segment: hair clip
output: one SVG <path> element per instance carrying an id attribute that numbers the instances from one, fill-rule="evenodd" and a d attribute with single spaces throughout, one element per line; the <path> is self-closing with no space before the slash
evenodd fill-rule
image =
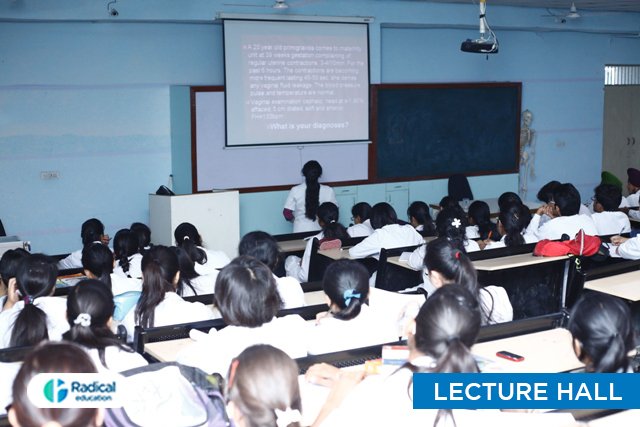
<path id="1" fill-rule="evenodd" d="M 33 298 L 31 296 L 27 295 L 25 295 L 23 299 L 25 305 L 32 304 L 33 302 Z"/>
<path id="2" fill-rule="evenodd" d="M 454 341 L 459 341 L 460 339 L 461 338 L 457 335 L 454 335 L 447 337 L 445 341 L 447 345 L 449 345 Z"/>
<path id="3" fill-rule="evenodd" d="M 330 221 L 330 224 L 336 223 L 336 220 L 334 219 Z"/>
<path id="4" fill-rule="evenodd" d="M 277 427 L 286 427 L 293 423 L 300 423 L 302 420 L 302 416 L 299 410 L 288 407 L 286 410 L 273 409 L 276 417 L 276 423 Z"/>
<path id="5" fill-rule="evenodd" d="M 358 293 L 354 293 L 354 289 L 349 289 L 344 291 L 343 296 L 345 304 L 345 306 L 349 306 L 352 299 L 353 298 L 360 298 L 362 294 Z"/>
<path id="6" fill-rule="evenodd" d="M 91 315 L 87 313 L 79 313 L 74 322 L 75 325 L 80 325 L 84 327 L 89 327 L 91 324 Z"/>
<path id="7" fill-rule="evenodd" d="M 456 251 L 454 255 L 454 257 L 458 260 L 460 259 L 461 253 L 460 251 Z"/>
<path id="8" fill-rule="evenodd" d="M 190 239 L 189 236 L 184 236 L 183 238 L 183 242 L 185 240 L 189 240 Z"/>
<path id="9" fill-rule="evenodd" d="M 452 226 L 456 228 L 459 228 L 461 225 L 462 224 L 460 219 L 458 218 L 454 218 L 451 223 L 451 227 Z"/>

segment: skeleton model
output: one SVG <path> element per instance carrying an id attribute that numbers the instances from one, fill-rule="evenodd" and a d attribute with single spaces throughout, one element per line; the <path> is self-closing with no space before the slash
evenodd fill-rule
<path id="1" fill-rule="evenodd" d="M 522 121 L 520 133 L 520 155 L 519 184 L 520 196 L 524 201 L 526 199 L 528 188 L 528 178 L 535 178 L 534 164 L 535 156 L 535 130 L 530 128 L 533 119 L 533 115 L 530 110 L 525 110 L 521 117 Z"/>

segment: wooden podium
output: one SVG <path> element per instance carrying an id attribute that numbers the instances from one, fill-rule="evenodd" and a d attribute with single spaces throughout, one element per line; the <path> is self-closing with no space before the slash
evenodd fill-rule
<path id="1" fill-rule="evenodd" d="M 149 199 L 150 228 L 152 233 L 152 243 L 170 246 L 175 244 L 173 233 L 176 227 L 183 222 L 190 222 L 197 228 L 201 235 L 204 247 L 214 250 L 222 250 L 232 259 L 237 256 L 237 249 L 240 237 L 239 216 L 239 191 L 215 191 L 217 192 L 170 196 L 150 194 Z"/>

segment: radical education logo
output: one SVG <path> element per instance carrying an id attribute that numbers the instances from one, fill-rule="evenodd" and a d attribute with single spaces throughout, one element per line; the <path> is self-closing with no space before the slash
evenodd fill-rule
<path id="1" fill-rule="evenodd" d="M 87 407 L 91 408 L 102 407 L 107 408 L 120 407 L 123 400 L 120 392 L 122 377 L 109 373 L 81 373 L 42 373 L 34 376 L 30 382 L 27 390 L 29 398 L 35 406 L 43 408 L 78 408 Z"/>
<path id="2" fill-rule="evenodd" d="M 54 403 L 58 403 L 63 402 L 66 398 L 68 394 L 68 388 L 66 388 L 63 380 L 57 379 L 52 379 L 45 383 L 43 392 L 45 397 L 49 402 Z"/>

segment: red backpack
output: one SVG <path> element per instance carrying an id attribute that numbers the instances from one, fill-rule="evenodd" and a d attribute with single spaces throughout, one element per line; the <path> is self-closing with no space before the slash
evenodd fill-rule
<path id="1" fill-rule="evenodd" d="M 597 236 L 586 235 L 583 230 L 580 230 L 573 240 L 559 241 L 554 241 L 547 239 L 542 240 L 537 243 L 534 249 L 533 254 L 536 256 L 547 256 L 547 257 L 568 255 L 589 256 L 597 254 L 601 245 L 601 239 Z"/>

